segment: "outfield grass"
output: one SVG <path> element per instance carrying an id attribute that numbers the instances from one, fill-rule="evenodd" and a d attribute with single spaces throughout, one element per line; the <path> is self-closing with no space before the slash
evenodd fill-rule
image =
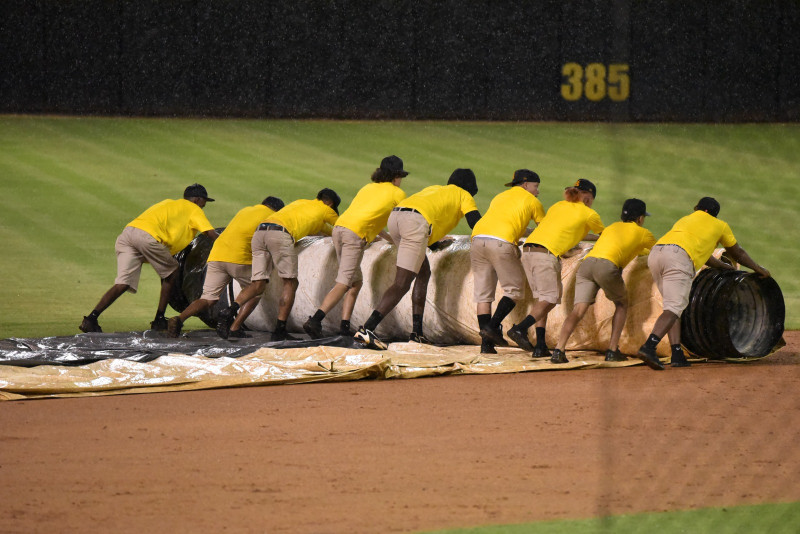
<path id="1" fill-rule="evenodd" d="M 646 224 L 658 236 L 692 208 L 700 196 L 715 196 L 722 204 L 721 218 L 729 222 L 741 244 L 756 260 L 770 269 L 783 289 L 787 306 L 787 328 L 800 328 L 800 285 L 795 264 L 800 233 L 795 221 L 800 190 L 800 124 L 735 125 L 295 121 L 9 117 L 0 117 L 0 236 L 5 250 L 0 266 L 0 338 L 75 334 L 82 315 L 87 314 L 115 277 L 114 239 L 126 224 L 150 205 L 165 198 L 179 198 L 185 186 L 198 180 L 218 201 L 205 207 L 212 224 L 224 226 L 240 207 L 260 202 L 268 193 L 289 200 L 312 197 L 323 186 L 338 190 L 346 206 L 384 156 L 397 153 L 411 173 L 404 181 L 403 189 L 412 194 L 426 185 L 444 183 L 455 167 L 471 167 L 477 174 L 480 191 L 475 198 L 482 212 L 516 168 L 528 167 L 542 176 L 541 199 L 546 207 L 561 199 L 563 188 L 581 176 L 593 180 L 599 188 L 595 207 L 607 224 L 617 219 L 623 199 L 634 196 L 644 199 L 653 215 Z M 105 331 L 145 329 L 153 316 L 159 283 L 151 269 L 145 268 L 138 295 L 125 295 L 101 317 Z M 463 221 L 454 232 L 469 233 Z"/>
<path id="2" fill-rule="evenodd" d="M 743 534 L 758 533 L 781 534 L 795 534 L 800 524 L 800 503 L 762 505 L 704 509 L 688 511 L 620 516 L 581 520 L 550 521 L 516 525 L 482 527 L 436 531 L 436 534 L 576 534 L 612 533 L 617 534 L 642 533 L 675 534 L 683 533 L 704 534 Z"/>

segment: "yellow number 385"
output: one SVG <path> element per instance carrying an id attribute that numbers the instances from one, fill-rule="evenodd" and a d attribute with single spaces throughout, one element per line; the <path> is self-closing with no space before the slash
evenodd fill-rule
<path id="1" fill-rule="evenodd" d="M 599 63 L 589 63 L 585 69 L 578 63 L 571 62 L 563 65 L 562 70 L 564 82 L 561 86 L 561 96 L 568 101 L 577 101 L 584 95 L 588 100 L 596 102 L 607 97 L 613 101 L 623 101 L 628 99 L 630 92 L 629 64 L 612 64 L 606 65 Z"/>

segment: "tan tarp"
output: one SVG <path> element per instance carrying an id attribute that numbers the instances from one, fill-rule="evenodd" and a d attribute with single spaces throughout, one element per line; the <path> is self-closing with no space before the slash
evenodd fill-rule
<path id="1" fill-rule="evenodd" d="M 459 374 L 487 374 L 550 370 L 569 370 L 602 367 L 621 367 L 640 364 L 638 359 L 615 363 L 604 361 L 602 354 L 589 352 L 569 353 L 570 363 L 560 365 L 551 364 L 549 359 L 532 360 L 529 353 L 513 348 L 498 348 L 498 355 L 481 355 L 477 346 L 460 346 L 440 347 L 410 343 L 392 343 L 387 351 L 362 350 L 333 347 L 320 347 L 289 349 L 261 349 L 249 355 L 237 358 L 211 358 L 181 354 L 170 354 L 145 363 L 119 359 L 109 359 L 78 367 L 46 365 L 31 368 L 0 365 L 0 399 L 5 400 L 179 391 L 242 386 L 292 384 L 308 382 L 407 378 Z"/>

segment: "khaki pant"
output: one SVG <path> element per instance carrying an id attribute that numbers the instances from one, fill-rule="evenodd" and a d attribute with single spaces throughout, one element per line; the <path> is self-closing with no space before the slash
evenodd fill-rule
<path id="1" fill-rule="evenodd" d="M 388 219 L 387 228 L 397 248 L 397 267 L 418 273 L 426 256 L 426 250 L 431 231 L 431 226 L 425 218 L 417 212 L 403 211 L 392 211 Z"/>
<path id="2" fill-rule="evenodd" d="M 470 252 L 471 269 L 473 273 L 474 293 L 474 299 L 476 303 L 490 303 L 494 301 L 497 283 L 500 282 L 504 295 L 515 301 L 521 300 L 524 295 L 525 274 L 521 262 L 521 252 L 517 245 L 501 240 L 477 237 L 472 240 Z"/>
<path id="3" fill-rule="evenodd" d="M 225 262 L 212 261 L 207 263 L 206 272 L 201 299 L 210 301 L 214 300 L 218 300 L 221 293 L 233 278 L 237 281 L 243 289 L 251 284 L 252 269 L 252 265 L 244 265 Z"/>
<path id="4" fill-rule="evenodd" d="M 622 270 L 612 262 L 606 259 L 593 257 L 588 257 L 582 260 L 576 274 L 575 292 L 574 303 L 594 303 L 598 290 L 602 288 L 607 299 L 615 303 L 627 303 L 627 292 L 622 276 Z"/>
<path id="5" fill-rule="evenodd" d="M 259 230 L 255 232 L 251 242 L 253 258 L 251 281 L 268 280 L 273 270 L 277 267 L 278 277 L 285 279 L 298 278 L 298 266 L 297 253 L 294 245 L 294 241 L 290 234 L 279 230 Z"/>
<path id="6" fill-rule="evenodd" d="M 351 287 L 356 283 L 364 280 L 360 266 L 366 246 L 366 240 L 362 238 L 349 229 L 341 226 L 334 226 L 332 233 L 332 240 L 339 264 L 337 273 L 336 282 Z"/>
<path id="7" fill-rule="evenodd" d="M 563 291 L 561 276 L 561 263 L 559 258 L 548 252 L 534 252 L 527 250 L 523 250 L 522 263 L 534 298 L 540 301 L 544 301 L 553 304 L 560 304 Z"/>
<path id="8" fill-rule="evenodd" d="M 654 281 L 662 297 L 664 311 L 669 311 L 679 316 L 688 305 L 692 282 L 695 274 L 694 265 L 691 259 L 684 249 L 675 245 L 656 245 L 651 251 L 648 258 L 648 266 Z"/>
<path id="9" fill-rule="evenodd" d="M 179 266 L 177 260 L 171 255 L 168 247 L 158 241 L 148 233 L 138 228 L 127 226 L 117 239 L 115 245 L 115 249 L 117 257 L 117 276 L 114 283 L 128 285 L 130 293 L 136 293 L 143 263 L 150 263 L 159 276 L 163 280 L 177 270 Z"/>

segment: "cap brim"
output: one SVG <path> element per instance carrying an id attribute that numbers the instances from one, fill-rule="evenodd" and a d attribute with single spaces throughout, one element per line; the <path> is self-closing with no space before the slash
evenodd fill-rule
<path id="1" fill-rule="evenodd" d="M 216 199 L 206 197 L 205 200 L 208 202 L 214 202 L 215 200 Z"/>
<path id="2" fill-rule="evenodd" d="M 647 216 L 651 216 L 651 213 L 650 213 L 646 211 L 645 211 L 644 215 Z"/>
<path id="3" fill-rule="evenodd" d="M 505 187 L 511 187 L 515 185 L 518 185 L 516 184 L 512 181 L 512 182 L 507 183 L 506 182 Z"/>

